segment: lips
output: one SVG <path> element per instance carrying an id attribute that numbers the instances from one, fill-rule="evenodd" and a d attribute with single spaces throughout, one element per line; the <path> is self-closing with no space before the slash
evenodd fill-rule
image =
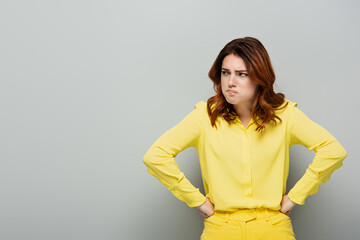
<path id="1" fill-rule="evenodd" d="M 232 90 L 227 90 L 227 92 L 232 93 L 238 93 L 236 91 Z"/>

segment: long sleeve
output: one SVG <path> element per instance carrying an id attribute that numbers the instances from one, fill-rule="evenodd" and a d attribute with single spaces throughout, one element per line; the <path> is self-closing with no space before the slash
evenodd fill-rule
<path id="1" fill-rule="evenodd" d="M 178 153 L 192 146 L 195 147 L 203 131 L 203 127 L 202 116 L 200 112 L 198 102 L 192 111 L 186 116 L 176 125 L 168 130 L 156 140 L 143 157 L 143 162 L 147 167 L 148 172 L 159 180 L 164 185 L 180 200 L 185 202 L 190 207 L 195 207 L 200 205 L 205 202 L 205 196 L 200 192 L 198 188 L 195 188 L 185 176 L 175 161 L 175 158 Z"/>
<path id="2" fill-rule="evenodd" d="M 307 149 L 316 151 L 315 157 L 312 162 L 308 167 L 305 173 L 289 192 L 288 197 L 297 204 L 304 205 L 306 197 L 316 193 L 321 185 L 329 180 L 332 173 L 343 165 L 343 161 L 346 157 L 347 153 L 343 146 L 324 128 L 307 117 L 301 110 L 297 108 L 295 103 L 293 110 L 291 113 L 288 124 L 290 137 L 290 146 L 297 144 L 304 145 Z"/>

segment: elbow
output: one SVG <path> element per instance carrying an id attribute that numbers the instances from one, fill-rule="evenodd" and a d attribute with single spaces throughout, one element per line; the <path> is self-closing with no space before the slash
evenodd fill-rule
<path id="1" fill-rule="evenodd" d="M 319 153 L 321 155 L 326 158 L 330 159 L 337 162 L 342 162 L 347 156 L 347 152 L 340 142 L 335 139 L 333 139 L 330 144 L 326 147 L 324 148 L 323 152 Z M 322 155 L 323 154 L 325 155 Z"/>
<path id="2" fill-rule="evenodd" d="M 146 165 L 149 166 L 151 163 L 152 158 L 153 160 L 153 147 L 151 146 L 145 153 L 142 158 L 142 162 Z"/>
<path id="3" fill-rule="evenodd" d="M 144 155 L 142 159 L 142 162 L 149 168 L 154 169 L 169 163 L 169 161 L 173 160 L 174 159 L 174 155 L 171 154 L 162 148 L 158 146 L 154 146 L 153 144 L 153 146 L 148 149 L 148 150 Z"/>
<path id="4" fill-rule="evenodd" d="M 343 150 L 342 159 L 345 159 L 347 156 L 347 151 L 345 149 Z"/>
<path id="5" fill-rule="evenodd" d="M 152 159 L 154 159 L 152 152 L 150 151 L 151 147 L 145 154 L 142 159 L 143 164 L 144 163 L 149 174 L 153 175 L 155 177 L 160 180 L 159 176 L 156 173 L 157 171 L 153 163 Z"/>
<path id="6" fill-rule="evenodd" d="M 338 158 L 341 162 L 342 161 L 347 157 L 347 152 L 345 148 L 338 142 L 337 141 L 338 145 L 338 150 L 337 152 Z"/>
<path id="7" fill-rule="evenodd" d="M 156 165 L 161 163 L 161 158 L 162 160 L 164 153 L 163 155 L 162 151 L 158 151 L 161 150 L 157 147 L 151 146 L 143 156 L 142 158 L 142 162 L 147 166 Z"/>
<path id="8" fill-rule="evenodd" d="M 151 155 L 150 148 L 144 155 L 142 158 L 142 162 L 147 166 L 149 166 L 152 158 Z"/>

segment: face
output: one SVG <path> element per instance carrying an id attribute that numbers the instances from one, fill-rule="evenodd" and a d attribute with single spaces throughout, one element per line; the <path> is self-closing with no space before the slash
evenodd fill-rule
<path id="1" fill-rule="evenodd" d="M 239 104 L 252 101 L 255 95 L 255 91 L 258 84 L 254 82 L 248 77 L 248 73 L 244 62 L 242 58 L 238 56 L 233 54 L 229 54 L 223 59 L 221 77 L 221 84 L 222 92 L 227 101 L 231 104 Z"/>

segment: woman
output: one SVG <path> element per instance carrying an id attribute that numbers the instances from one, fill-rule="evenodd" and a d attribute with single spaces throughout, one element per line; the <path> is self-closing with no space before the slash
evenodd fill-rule
<path id="1" fill-rule="evenodd" d="M 163 184 L 179 199 L 185 202 L 190 207 L 196 207 L 204 217 L 204 227 L 201 240 L 266 239 L 286 240 L 295 239 L 291 219 L 288 215 L 297 204 L 303 205 L 307 196 L 317 192 L 321 184 L 329 180 L 332 173 L 342 166 L 347 153 L 343 146 L 324 128 L 310 119 L 297 107 L 297 103 L 285 98 L 285 94 L 273 92 L 275 76 L 267 51 L 258 39 L 246 37 L 232 40 L 220 52 L 209 72 L 209 76 L 213 83 L 216 94 L 207 100 L 196 103 L 194 109 L 179 123 L 160 136 L 145 154 L 143 160 L 150 174 L 154 176 Z M 286 195 L 286 185 L 289 169 L 289 148 L 297 143 L 317 153 L 303 176 Z M 205 196 L 189 182 L 174 160 L 177 154 L 189 147 L 195 147 L 198 153 L 205 192 Z"/>

